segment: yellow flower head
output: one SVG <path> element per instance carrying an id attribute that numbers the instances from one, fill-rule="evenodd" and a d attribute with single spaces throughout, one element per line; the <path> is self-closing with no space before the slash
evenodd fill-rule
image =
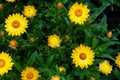
<path id="1" fill-rule="evenodd" d="M 117 57 L 116 55 L 116 60 L 115 61 L 116 65 L 120 68 L 120 54 L 119 52 Z"/>
<path id="2" fill-rule="evenodd" d="M 75 24 L 81 24 L 79 25 L 83 24 L 84 24 L 84 23 L 87 19 L 89 16 L 89 14 L 90 10 L 86 7 L 88 6 L 81 4 L 83 3 L 79 4 L 76 2 L 76 3 L 72 5 L 68 13 L 69 19 L 70 17 L 71 22 L 75 22 Z"/>
<path id="3" fill-rule="evenodd" d="M 31 18 L 35 16 L 36 15 L 36 11 L 37 11 L 34 6 L 28 5 L 29 6 L 24 6 L 24 10 L 23 13 L 26 17 Z"/>
<path id="4" fill-rule="evenodd" d="M 15 40 L 10 40 L 9 43 L 9 47 L 12 47 L 10 48 L 16 49 L 16 48 L 18 44 L 19 43 Z"/>
<path id="5" fill-rule="evenodd" d="M 60 72 L 65 71 L 66 73 L 66 68 L 64 66 L 60 66 L 59 69 Z"/>
<path id="6" fill-rule="evenodd" d="M 22 78 L 20 79 L 25 80 L 38 80 L 39 74 L 39 72 L 35 69 L 32 67 L 26 67 L 25 70 L 24 69 L 21 73 Z"/>
<path id="7" fill-rule="evenodd" d="M 8 2 L 15 2 L 17 0 L 5 0 Z"/>
<path id="8" fill-rule="evenodd" d="M 109 61 L 105 60 L 99 64 L 99 71 L 106 75 L 109 75 L 107 74 L 111 73 L 112 69 L 112 65 L 109 64 Z"/>
<path id="9" fill-rule="evenodd" d="M 56 34 L 48 36 L 48 46 L 52 47 L 53 48 L 59 47 L 62 40 L 58 37 L 60 36 L 58 36 Z"/>
<path id="10" fill-rule="evenodd" d="M 14 63 L 13 64 L 11 56 L 8 56 L 10 55 L 4 52 L 3 52 L 1 53 L 0 54 L 0 74 L 1 76 L 6 73 L 8 73 L 8 70 L 12 70 L 13 65 Z"/>
<path id="11" fill-rule="evenodd" d="M 91 48 L 87 46 L 85 46 L 81 44 L 79 45 L 81 46 L 79 46 L 72 51 L 73 52 L 71 56 L 71 58 L 74 60 L 72 60 L 76 67 L 78 67 L 79 66 L 82 70 L 85 66 L 85 68 L 88 68 L 88 65 L 92 65 L 94 60 L 94 53 L 92 49 L 91 51 Z"/>
<path id="12" fill-rule="evenodd" d="M 60 76 L 59 75 L 55 75 L 51 77 L 51 80 L 60 80 Z"/>
<path id="13" fill-rule="evenodd" d="M 26 32 L 26 28 L 28 28 L 27 24 L 28 26 L 28 19 L 27 21 L 26 17 L 23 17 L 25 16 L 18 14 L 20 13 L 16 13 L 16 14 L 9 15 L 9 16 L 5 21 L 5 29 L 8 33 L 8 35 L 17 36 L 19 36 L 25 32 Z"/>

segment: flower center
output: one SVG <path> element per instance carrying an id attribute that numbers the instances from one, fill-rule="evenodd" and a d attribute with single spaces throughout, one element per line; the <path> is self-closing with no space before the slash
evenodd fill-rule
<path id="1" fill-rule="evenodd" d="M 82 16 L 82 10 L 80 9 L 76 9 L 75 11 L 75 15 L 78 17 Z"/>
<path id="2" fill-rule="evenodd" d="M 4 59 L 0 59 L 0 68 L 4 66 L 5 64 L 5 60 Z"/>
<path id="3" fill-rule="evenodd" d="M 28 79 L 32 79 L 34 75 L 32 74 L 34 73 L 28 73 L 27 76 Z"/>
<path id="4" fill-rule="evenodd" d="M 85 60 L 86 58 L 86 54 L 85 53 L 81 53 L 79 56 L 80 59 Z"/>
<path id="5" fill-rule="evenodd" d="M 12 23 L 12 25 L 14 28 L 18 28 L 20 26 L 20 22 L 18 20 L 14 20 Z"/>

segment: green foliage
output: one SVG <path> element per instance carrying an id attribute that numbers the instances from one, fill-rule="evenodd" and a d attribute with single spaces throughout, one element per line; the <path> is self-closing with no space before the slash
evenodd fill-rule
<path id="1" fill-rule="evenodd" d="M 117 54 L 120 50 L 119 45 L 120 47 L 120 43 L 118 37 L 120 35 L 120 31 L 119 28 L 112 30 L 113 34 L 110 38 L 106 35 L 109 30 L 108 31 L 108 26 L 106 14 L 104 14 L 103 13 L 106 8 L 114 4 L 120 7 L 120 3 L 119 0 L 100 0 L 98 1 L 102 4 L 101 5 L 100 7 L 96 7 L 91 1 L 92 0 L 77 0 L 79 3 L 83 3 L 87 5 L 90 9 L 91 13 L 90 12 L 89 20 L 86 21 L 84 25 L 79 25 L 74 23 L 69 20 L 69 18 L 68 13 L 70 6 L 76 2 L 76 0 L 31 0 L 26 1 L 16 0 L 16 2 L 11 3 L 6 1 L 0 0 L 0 1 L 4 6 L 4 7 L 0 12 L 0 31 L 4 31 L 6 35 L 2 36 L 0 32 L 0 51 L 8 52 L 12 57 L 14 64 L 13 69 L 6 74 L 2 76 L 0 76 L 0 80 L 20 80 L 21 78 L 21 73 L 27 66 L 32 67 L 39 71 L 40 75 L 39 80 L 50 80 L 52 75 L 59 75 L 61 79 L 59 80 L 91 80 L 91 78 L 95 78 L 97 80 L 120 80 L 120 69 L 116 66 L 115 61 Z M 15 37 L 9 36 L 5 29 L 4 24 L 5 26 L 5 20 L 10 14 L 15 13 L 22 13 L 24 6 L 29 5 L 34 5 L 37 10 L 36 16 L 32 18 L 27 18 L 29 22 L 28 25 L 27 32 L 20 36 Z M 95 59 L 93 65 L 89 66 L 88 68 L 82 69 L 78 67 L 75 67 L 75 66 L 72 62 L 71 56 L 72 50 L 76 47 L 80 45 L 81 44 L 88 46 L 92 47 L 91 48 L 95 53 Z M 113 69 L 111 73 L 107 76 L 98 71 L 99 65 L 99 63 L 104 60 L 109 60 L 111 65 L 113 66 Z M 47 45 L 48 36 L 52 34 L 56 34 L 59 35 L 62 40 L 60 47 L 56 48 L 52 48 Z M 18 46 L 14 49 L 10 47 L 9 46 L 9 41 L 11 40 L 13 39 L 17 40 L 18 44 Z M 63 66 L 66 68 L 66 72 L 62 71 L 61 73 L 59 70 L 59 66 Z M 57 8 L 58 1 L 63 3 L 63 7 L 61 9 Z M 29 37 L 33 37 L 35 41 L 31 42 L 30 43 Z M 98 18 L 101 14 L 103 14 L 103 16 L 101 17 L 99 22 L 97 22 Z M 16 8 L 14 7 L 17 6 Z M 67 38 L 65 37 L 68 36 Z"/>

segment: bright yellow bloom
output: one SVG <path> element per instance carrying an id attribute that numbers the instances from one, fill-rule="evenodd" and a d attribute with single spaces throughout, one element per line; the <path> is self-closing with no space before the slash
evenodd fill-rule
<path id="1" fill-rule="evenodd" d="M 26 17 L 31 18 L 35 16 L 36 16 L 36 11 L 37 11 L 34 6 L 28 5 L 29 6 L 24 6 L 24 10 L 23 13 Z"/>
<path id="2" fill-rule="evenodd" d="M 12 47 L 10 48 L 16 49 L 16 48 L 18 44 L 19 43 L 15 40 L 10 40 L 9 43 L 9 47 Z"/>
<path id="3" fill-rule="evenodd" d="M 65 72 L 66 72 L 66 68 L 64 66 L 60 66 L 59 69 L 60 72 L 64 71 Z"/>
<path id="4" fill-rule="evenodd" d="M 8 33 L 8 35 L 17 36 L 19 36 L 25 32 L 26 32 L 26 28 L 28 28 L 27 24 L 28 26 L 28 19 L 27 21 L 26 17 L 23 17 L 25 16 L 18 14 L 20 13 L 15 13 L 17 14 L 9 15 L 9 16 L 5 21 L 5 29 Z"/>
<path id="5" fill-rule="evenodd" d="M 59 47 L 62 40 L 58 37 L 60 36 L 58 36 L 56 34 L 48 36 L 48 46 L 52 47 L 53 48 Z"/>
<path id="6" fill-rule="evenodd" d="M 79 66 L 82 70 L 85 66 L 85 68 L 88 68 L 88 65 L 92 65 L 94 60 L 94 56 L 95 52 L 94 54 L 93 50 L 91 50 L 91 48 L 87 46 L 85 46 L 81 44 L 79 44 L 81 45 L 77 47 L 71 52 L 73 52 L 71 56 L 71 58 L 74 60 L 72 60 L 76 67 L 78 67 Z"/>
<path id="7" fill-rule="evenodd" d="M 69 19 L 70 17 L 71 22 L 75 22 L 75 24 L 81 24 L 79 25 L 84 24 L 84 22 L 88 19 L 90 10 L 86 7 L 88 6 L 81 4 L 83 3 L 79 4 L 77 2 L 71 6 L 69 12 L 68 13 Z"/>
<path id="8" fill-rule="evenodd" d="M 55 75 L 51 77 L 51 80 L 60 80 L 60 76 L 59 75 Z"/>
<path id="9" fill-rule="evenodd" d="M 116 65 L 120 68 L 120 53 L 119 51 L 118 56 L 116 56 L 116 60 L 115 61 Z"/>
<path id="10" fill-rule="evenodd" d="M 35 69 L 32 67 L 26 67 L 25 70 L 24 69 L 21 73 L 22 78 L 20 79 L 25 80 L 38 80 L 39 74 L 39 72 Z"/>
<path id="11" fill-rule="evenodd" d="M 3 52 L 1 53 L 0 54 L 0 74 L 1 76 L 6 73 L 8 73 L 8 70 L 12 70 L 12 69 L 14 62 L 13 64 L 11 56 L 8 55 L 10 54 Z"/>
<path id="12" fill-rule="evenodd" d="M 8 2 L 15 2 L 17 0 L 5 0 Z"/>
<path id="13" fill-rule="evenodd" d="M 112 65 L 109 64 L 109 61 L 105 60 L 99 64 L 99 71 L 106 75 L 109 75 L 107 74 L 111 73 L 112 69 Z"/>

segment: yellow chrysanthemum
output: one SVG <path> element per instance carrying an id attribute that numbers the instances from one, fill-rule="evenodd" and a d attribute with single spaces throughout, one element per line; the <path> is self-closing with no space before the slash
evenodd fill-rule
<path id="1" fill-rule="evenodd" d="M 38 80 L 39 74 L 39 72 L 35 69 L 32 67 L 26 67 L 25 70 L 23 70 L 21 74 L 22 78 L 20 79 L 25 80 Z"/>
<path id="2" fill-rule="evenodd" d="M 75 22 L 75 24 L 81 24 L 79 25 L 83 24 L 84 24 L 84 23 L 87 19 L 89 16 L 89 14 L 90 10 L 86 7 L 88 6 L 81 4 L 83 3 L 79 4 L 76 2 L 76 3 L 72 5 L 68 13 L 69 19 L 70 17 L 71 22 Z"/>
<path id="3" fill-rule="evenodd" d="M 5 28 L 7 29 L 5 29 L 8 33 L 8 35 L 17 36 L 19 36 L 25 32 L 26 32 L 26 28 L 28 28 L 27 24 L 28 26 L 28 19 L 27 21 L 26 17 L 23 17 L 25 16 L 18 14 L 20 13 L 15 13 L 17 14 L 9 15 L 9 16 L 5 21 Z"/>
<path id="4" fill-rule="evenodd" d="M 116 55 L 116 60 L 115 61 L 116 65 L 120 68 L 120 54 L 119 52 L 117 57 Z"/>
<path id="5" fill-rule="evenodd" d="M 53 48 L 59 47 L 62 40 L 61 41 L 60 37 L 55 34 L 53 35 L 48 36 L 48 46 L 49 46 Z"/>
<path id="6" fill-rule="evenodd" d="M 17 0 L 5 0 L 8 2 L 15 2 Z"/>
<path id="7" fill-rule="evenodd" d="M 35 16 L 36 15 L 36 11 L 37 11 L 34 6 L 28 5 L 29 6 L 24 6 L 24 10 L 23 13 L 26 17 L 31 18 Z"/>
<path id="8" fill-rule="evenodd" d="M 12 70 L 12 67 L 14 63 L 13 64 L 11 56 L 8 56 L 10 55 L 4 52 L 3 52 L 1 53 L 0 54 L 0 74 L 1 76 L 6 73 L 8 73 L 8 70 Z"/>
<path id="9" fill-rule="evenodd" d="M 60 80 L 60 76 L 59 75 L 55 75 L 51 77 L 51 80 Z"/>
<path id="10" fill-rule="evenodd" d="M 18 44 L 18 42 L 17 41 L 13 39 L 14 40 L 10 40 L 9 43 L 9 47 L 14 48 L 12 49 L 16 49 L 16 48 Z"/>
<path id="11" fill-rule="evenodd" d="M 71 52 L 73 52 L 71 56 L 72 60 L 73 58 L 73 62 L 77 68 L 79 66 L 82 70 L 85 66 L 85 68 L 88 68 L 88 65 L 92 65 L 94 60 L 94 53 L 92 49 L 91 51 L 91 48 L 87 46 L 85 46 L 81 44 L 80 45 L 80 46 L 76 48 Z"/>
<path id="12" fill-rule="evenodd" d="M 109 75 L 107 74 L 111 73 L 112 69 L 112 65 L 109 64 L 109 61 L 105 60 L 99 64 L 99 71 L 106 75 Z"/>
<path id="13" fill-rule="evenodd" d="M 66 72 L 66 68 L 64 66 L 60 66 L 59 69 L 60 72 L 64 71 L 65 72 Z"/>

